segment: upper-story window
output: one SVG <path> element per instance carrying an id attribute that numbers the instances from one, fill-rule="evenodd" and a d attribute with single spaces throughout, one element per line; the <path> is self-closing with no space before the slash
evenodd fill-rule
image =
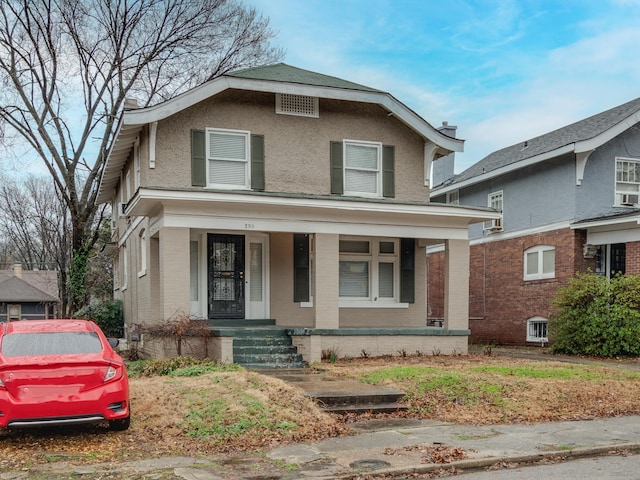
<path id="1" fill-rule="evenodd" d="M 527 249 L 524 253 L 524 280 L 533 280 L 553 278 L 555 277 L 555 246 L 540 245 Z"/>
<path id="2" fill-rule="evenodd" d="M 347 195 L 381 196 L 381 153 L 382 147 L 381 143 L 352 141 L 345 141 L 344 144 L 344 190 Z"/>
<path id="3" fill-rule="evenodd" d="M 454 190 L 456 191 L 448 192 L 446 195 L 446 203 L 448 204 L 455 205 L 459 205 L 459 190 Z"/>
<path id="4" fill-rule="evenodd" d="M 249 132 L 241 131 L 214 129 L 208 129 L 206 139 L 207 143 L 206 147 L 208 168 L 208 185 L 219 188 L 249 188 L 250 184 L 249 166 Z"/>
<path id="5" fill-rule="evenodd" d="M 615 205 L 620 206 L 638 206 L 640 202 L 640 159 L 616 157 L 616 174 L 615 197 Z"/>
<path id="6" fill-rule="evenodd" d="M 503 210 L 503 191 L 493 192 L 488 195 L 488 206 L 500 212 L 504 211 Z M 491 231 L 502 231 L 502 218 L 491 220 L 484 223 L 484 229 Z"/>
<path id="7" fill-rule="evenodd" d="M 365 197 L 391 198 L 395 197 L 395 147 L 391 145 L 384 145 L 378 142 L 349 140 L 330 142 L 331 188 L 331 194 L 358 196 Z"/>

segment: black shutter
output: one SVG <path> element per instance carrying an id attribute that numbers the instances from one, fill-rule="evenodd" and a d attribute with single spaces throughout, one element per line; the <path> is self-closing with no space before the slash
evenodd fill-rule
<path id="1" fill-rule="evenodd" d="M 400 301 L 404 303 L 415 303 L 415 240 L 412 238 L 402 238 L 400 242 L 400 271 L 401 275 L 400 280 Z"/>
<path id="2" fill-rule="evenodd" d="M 387 197 L 391 198 L 395 197 L 395 147 L 386 145 L 383 148 L 383 197 Z"/>
<path id="3" fill-rule="evenodd" d="M 264 145 L 264 135 L 251 135 L 251 188 L 254 190 L 265 190 Z"/>
<path id="4" fill-rule="evenodd" d="M 206 186 L 206 157 L 205 148 L 206 143 L 205 138 L 205 130 L 191 130 L 191 166 L 192 186 Z"/>
<path id="5" fill-rule="evenodd" d="M 309 238 L 309 234 L 294 234 L 294 285 L 294 302 L 308 302 L 310 298 L 309 283 L 310 285 L 310 259 Z"/>
<path id="6" fill-rule="evenodd" d="M 340 195 L 344 193 L 343 176 L 344 178 L 343 167 L 343 147 L 342 142 L 332 141 L 330 144 L 330 164 L 331 186 L 331 194 L 336 194 Z"/>

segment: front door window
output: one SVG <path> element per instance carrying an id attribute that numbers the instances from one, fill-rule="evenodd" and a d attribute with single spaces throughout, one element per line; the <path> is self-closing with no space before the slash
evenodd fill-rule
<path id="1" fill-rule="evenodd" d="M 244 236 L 238 235 L 224 235 L 208 234 L 208 273 L 209 277 L 208 288 L 208 317 L 212 319 L 231 318 L 241 319 L 245 318 L 245 283 Z"/>

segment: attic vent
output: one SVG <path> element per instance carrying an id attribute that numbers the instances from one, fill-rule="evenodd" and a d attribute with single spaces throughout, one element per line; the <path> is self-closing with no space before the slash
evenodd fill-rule
<path id="1" fill-rule="evenodd" d="M 276 113 L 280 114 L 311 117 L 319 118 L 318 97 L 289 94 L 276 94 Z"/>

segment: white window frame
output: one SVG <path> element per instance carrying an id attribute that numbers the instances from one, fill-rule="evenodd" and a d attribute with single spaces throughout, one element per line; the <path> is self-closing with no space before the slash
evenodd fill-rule
<path id="1" fill-rule="evenodd" d="M 121 263 L 122 270 L 121 272 L 122 276 L 121 287 L 121 291 L 125 291 L 128 287 L 128 278 L 129 274 L 128 269 L 128 262 L 127 249 L 124 243 L 120 248 L 122 259 L 122 265 Z"/>
<path id="2" fill-rule="evenodd" d="M 459 190 L 455 190 L 446 194 L 446 203 L 448 204 L 455 205 L 459 205 Z"/>
<path id="3" fill-rule="evenodd" d="M 147 267 L 147 233 L 144 228 L 140 233 L 138 239 L 139 243 L 138 248 L 139 263 L 138 278 L 142 277 L 146 275 Z"/>
<path id="4" fill-rule="evenodd" d="M 503 191 L 501 190 L 488 194 L 488 207 L 493 208 L 497 210 L 502 213 L 504 209 L 504 198 Z M 484 223 L 484 230 L 492 232 L 499 231 L 503 231 L 503 227 L 502 216 L 501 218 L 488 221 Z M 499 205 L 497 203 L 496 199 L 499 199 Z M 498 205 L 500 208 L 497 208 Z"/>
<path id="5" fill-rule="evenodd" d="M 615 169 L 615 190 L 614 205 L 624 207 L 638 207 L 640 204 L 640 159 L 625 157 L 616 157 Z M 633 165 L 633 169 L 628 167 Z M 623 168 L 625 164 L 627 168 Z"/>
<path id="6" fill-rule="evenodd" d="M 523 278 L 525 281 L 555 278 L 555 254 L 556 250 L 555 246 L 549 245 L 537 245 L 524 251 L 524 263 L 523 268 L 524 274 Z M 554 267 L 552 272 L 543 272 L 544 262 L 544 253 L 554 251 Z M 534 273 L 528 273 L 528 267 L 527 256 L 533 254 L 537 254 L 537 265 L 538 271 Z"/>
<path id="7" fill-rule="evenodd" d="M 131 190 L 131 171 L 127 170 L 125 177 L 125 189 L 126 202 L 130 202 L 128 201 L 130 200 L 132 195 Z"/>
<path id="8" fill-rule="evenodd" d="M 548 343 L 548 321 L 545 317 L 536 316 L 527 320 L 527 334 L 526 341 L 529 342 L 544 343 Z M 533 325 L 540 325 L 545 324 L 545 332 L 547 335 L 542 337 L 535 335 L 537 329 L 539 328 Z"/>
<path id="9" fill-rule="evenodd" d="M 357 140 L 347 140 L 349 139 L 343 141 L 343 155 L 344 195 L 351 195 L 365 197 L 382 198 L 382 143 L 378 142 L 363 141 Z M 356 146 L 376 149 L 376 169 L 370 169 L 348 166 L 348 161 L 347 154 L 348 146 Z M 376 175 L 376 192 L 365 192 L 354 190 L 349 190 L 347 186 L 348 182 L 347 179 L 349 172 L 374 172 Z"/>
<path id="10" fill-rule="evenodd" d="M 7 311 L 7 321 L 15 321 L 22 320 L 22 305 L 20 304 L 7 304 L 6 313 Z"/>
<path id="11" fill-rule="evenodd" d="M 141 166 L 140 157 L 140 140 L 138 136 L 134 144 L 134 192 L 137 191 L 140 186 L 140 170 Z"/>
<path id="12" fill-rule="evenodd" d="M 368 287 L 369 295 L 365 297 L 348 297 L 340 296 L 338 305 L 343 308 L 379 308 L 384 307 L 397 308 L 404 307 L 408 308 L 408 304 L 399 302 L 400 286 L 400 243 L 398 238 L 340 236 L 340 241 L 366 241 L 369 245 L 369 253 L 355 253 L 339 252 L 339 261 L 350 261 L 367 262 L 369 270 L 368 281 Z M 393 263 L 393 297 L 380 297 L 379 293 L 380 289 L 379 267 L 380 263 Z M 380 253 L 380 243 L 391 242 L 394 246 L 393 254 L 385 253 Z"/>
<path id="13" fill-rule="evenodd" d="M 206 128 L 206 144 L 205 148 L 207 183 L 208 187 L 222 189 L 250 189 L 251 181 L 250 174 L 251 144 L 249 131 L 212 128 Z M 236 158 L 211 157 L 211 134 L 215 134 L 235 136 L 244 138 L 245 149 L 244 154 L 244 158 L 240 159 Z M 228 162 L 238 162 L 244 164 L 244 182 L 235 184 L 233 183 L 218 183 L 212 178 L 211 163 L 217 160 Z"/>

